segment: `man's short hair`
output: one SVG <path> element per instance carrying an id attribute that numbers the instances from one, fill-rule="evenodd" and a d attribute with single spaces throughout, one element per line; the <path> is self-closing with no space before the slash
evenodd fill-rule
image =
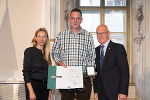
<path id="1" fill-rule="evenodd" d="M 82 17 L 82 13 L 80 9 L 79 8 L 76 8 L 72 9 L 70 14 L 73 12 L 79 12 L 81 15 Z"/>

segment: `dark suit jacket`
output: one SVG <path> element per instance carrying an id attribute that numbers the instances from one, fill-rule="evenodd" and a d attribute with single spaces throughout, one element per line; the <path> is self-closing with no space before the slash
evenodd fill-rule
<path id="1" fill-rule="evenodd" d="M 123 45 L 110 41 L 106 50 L 106 52 L 104 58 L 102 69 L 100 67 L 100 46 L 99 46 L 95 49 L 96 51 L 96 57 L 95 61 L 96 65 L 96 72 L 99 72 L 94 80 L 94 91 L 95 93 L 99 93 L 102 89 L 103 86 L 105 92 L 110 99 L 111 100 L 118 100 L 118 93 L 127 95 L 128 94 L 129 76 L 129 68 L 127 59 L 127 55 L 125 49 Z"/>

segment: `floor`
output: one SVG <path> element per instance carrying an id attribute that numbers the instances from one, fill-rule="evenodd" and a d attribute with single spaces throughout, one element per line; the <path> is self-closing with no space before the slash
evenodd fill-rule
<path id="1" fill-rule="evenodd" d="M 128 98 L 128 99 L 125 100 L 135 100 L 137 99 L 133 99 Z M 93 100 L 95 99 L 91 99 L 89 100 Z"/>

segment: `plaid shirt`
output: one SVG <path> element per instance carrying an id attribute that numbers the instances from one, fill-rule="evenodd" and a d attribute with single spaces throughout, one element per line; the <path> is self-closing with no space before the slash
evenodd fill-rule
<path id="1" fill-rule="evenodd" d="M 64 63 L 67 66 L 81 66 L 83 67 L 83 71 L 85 74 L 86 70 L 86 66 L 95 66 L 95 59 L 96 55 L 95 54 L 95 50 L 94 41 L 92 35 L 90 33 L 83 29 L 81 29 L 81 32 L 77 34 L 71 32 L 71 30 L 65 30 L 65 31 L 60 33 L 56 38 L 52 48 L 52 58 L 56 63 L 60 61 Z"/>

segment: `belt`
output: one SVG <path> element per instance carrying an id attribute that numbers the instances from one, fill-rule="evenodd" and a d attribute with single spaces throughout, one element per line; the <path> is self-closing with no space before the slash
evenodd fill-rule
<path id="1" fill-rule="evenodd" d="M 42 83 L 47 82 L 47 80 L 43 80 L 32 78 L 31 79 L 32 81 L 41 82 Z"/>

